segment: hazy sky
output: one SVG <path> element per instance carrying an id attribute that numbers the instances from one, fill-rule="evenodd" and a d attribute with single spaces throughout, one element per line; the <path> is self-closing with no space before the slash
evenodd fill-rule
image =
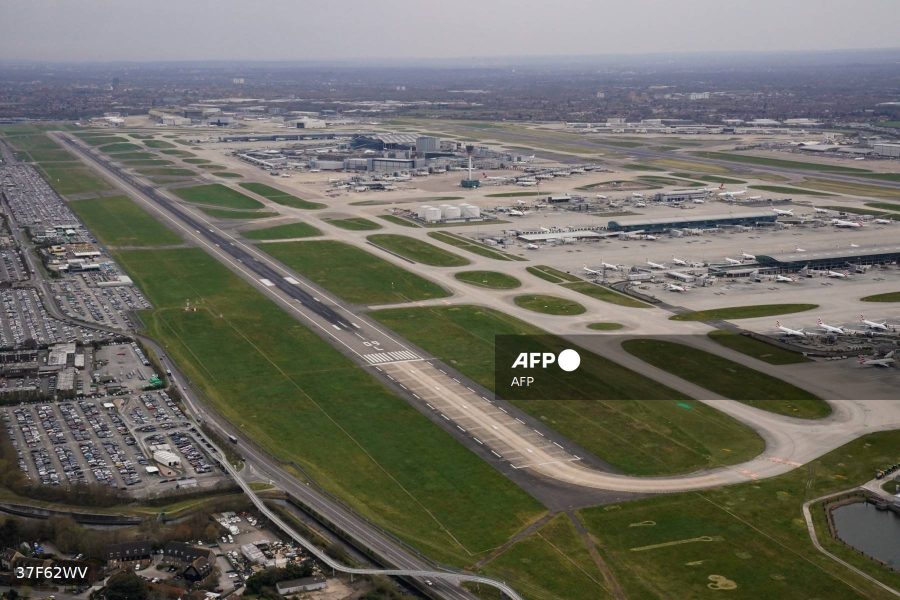
<path id="1" fill-rule="evenodd" d="M 69 0 L 0 0 L 0 59 L 77 60 L 136 60 L 259 59 L 304 60 L 370 58 L 448 58 L 466 56 L 586 55 L 671 52 L 807 50 L 899 47 L 900 43 L 900 2 L 896 0 L 445 0 Z"/>

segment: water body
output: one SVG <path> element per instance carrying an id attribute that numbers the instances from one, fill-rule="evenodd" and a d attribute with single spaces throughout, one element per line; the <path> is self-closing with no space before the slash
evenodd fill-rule
<path id="1" fill-rule="evenodd" d="M 864 502 L 858 502 L 836 508 L 832 513 L 836 532 L 839 538 L 851 546 L 886 564 L 895 571 L 900 571 L 900 517 L 890 511 L 879 511 L 871 504 Z"/>

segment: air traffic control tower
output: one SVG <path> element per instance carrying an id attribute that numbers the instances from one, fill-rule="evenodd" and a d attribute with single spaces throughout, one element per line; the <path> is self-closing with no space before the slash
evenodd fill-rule
<path id="1" fill-rule="evenodd" d="M 460 184 L 462 188 L 472 189 L 480 187 L 480 180 L 473 178 L 472 169 L 473 171 L 472 162 L 472 155 L 475 147 L 471 144 L 466 146 L 466 150 L 468 158 L 468 175 L 466 179 L 461 180 Z"/>

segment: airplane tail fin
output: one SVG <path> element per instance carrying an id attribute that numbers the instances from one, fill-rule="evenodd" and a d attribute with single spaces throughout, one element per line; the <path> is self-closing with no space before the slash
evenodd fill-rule
<path id="1" fill-rule="evenodd" d="M 865 359 L 863 355 L 859 355 L 858 358 L 858 363 L 859 365 L 863 365 L 865 361 Z"/>
<path id="2" fill-rule="evenodd" d="M 779 328 L 782 326 L 780 320 L 776 320 L 776 327 Z"/>

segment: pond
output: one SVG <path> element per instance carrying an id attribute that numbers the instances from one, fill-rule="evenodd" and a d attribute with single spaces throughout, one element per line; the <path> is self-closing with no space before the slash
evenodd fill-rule
<path id="1" fill-rule="evenodd" d="M 895 571 L 900 571 L 900 516 L 890 511 L 877 510 L 874 505 L 864 502 L 857 502 L 836 508 L 832 512 L 836 533 L 841 540 L 869 556 L 886 564 Z"/>

